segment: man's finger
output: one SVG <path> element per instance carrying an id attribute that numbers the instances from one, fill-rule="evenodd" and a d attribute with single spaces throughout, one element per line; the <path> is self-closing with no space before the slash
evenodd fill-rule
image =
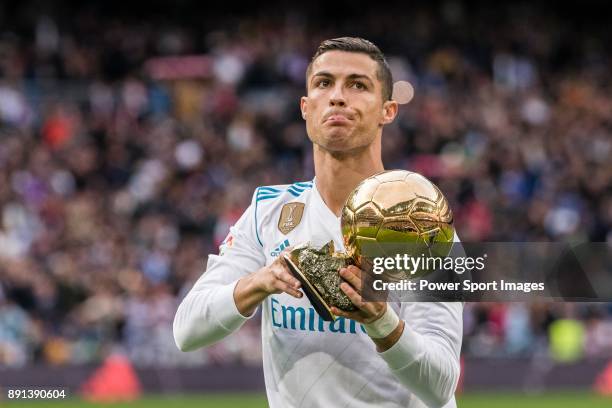
<path id="1" fill-rule="evenodd" d="M 347 312 L 340 309 L 336 307 L 331 307 L 331 312 L 335 315 L 341 317 L 350 318 L 354 317 L 354 312 Z"/>
<path id="2" fill-rule="evenodd" d="M 359 279 L 361 280 L 362 278 L 362 270 L 358 267 L 354 265 L 350 265 L 346 268 Z"/>
<path id="3" fill-rule="evenodd" d="M 301 291 L 300 291 L 296 289 L 292 286 L 285 282 L 278 280 L 277 279 L 275 286 L 277 289 L 289 294 L 290 295 L 296 298 L 300 298 L 303 296 Z"/>
<path id="4" fill-rule="evenodd" d="M 352 266 L 348 266 L 350 267 L 340 269 L 340 276 L 344 279 L 359 293 L 361 293 L 362 285 L 361 278 L 361 274 L 359 268 Z"/>
<path id="5" fill-rule="evenodd" d="M 300 289 L 301 285 L 300 281 L 291 274 L 286 267 L 281 267 L 280 265 L 273 269 L 274 276 L 279 280 L 286 283 L 296 289 Z"/>
<path id="6" fill-rule="evenodd" d="M 363 309 L 364 305 L 360 294 L 350 285 L 346 282 L 342 282 L 340 286 L 341 290 L 346 294 L 354 305 L 360 309 Z"/>
<path id="7" fill-rule="evenodd" d="M 280 279 L 285 282 L 287 283 L 296 289 L 300 289 L 301 285 L 300 281 L 294 277 L 291 273 L 285 270 L 283 270 L 280 274 Z"/>

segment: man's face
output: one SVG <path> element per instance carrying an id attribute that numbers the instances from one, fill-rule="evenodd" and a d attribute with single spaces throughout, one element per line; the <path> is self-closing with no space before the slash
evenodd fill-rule
<path id="1" fill-rule="evenodd" d="M 382 125 L 392 122 L 397 112 L 397 104 L 393 101 L 382 102 L 382 84 L 377 75 L 378 63 L 364 53 L 337 51 L 328 51 L 313 61 L 310 74 L 307 80 L 307 96 L 301 98 L 301 110 L 306 123 L 307 133 L 312 142 L 331 152 L 345 152 L 358 151 L 370 145 L 381 133 Z"/>

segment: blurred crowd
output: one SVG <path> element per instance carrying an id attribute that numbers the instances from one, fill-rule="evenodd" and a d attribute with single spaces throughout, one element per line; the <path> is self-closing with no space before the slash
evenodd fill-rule
<path id="1" fill-rule="evenodd" d="M 246 206 L 255 187 L 313 179 L 311 148 L 299 111 L 298 98 L 304 94 L 304 71 L 319 40 L 349 34 L 371 39 L 387 54 L 395 79 L 411 81 L 416 91 L 414 101 L 401 107 L 398 119 L 383 132 L 385 167 L 409 169 L 430 177 L 449 197 L 462 241 L 612 241 L 612 94 L 609 26 L 594 24 L 587 29 L 570 19 L 533 6 L 482 5 L 478 10 L 457 1 L 421 5 L 410 10 L 380 9 L 341 24 L 300 10 L 277 11 L 255 17 L 210 15 L 184 23 L 160 18 L 98 18 L 95 8 L 84 8 L 67 19 L 26 6 L 11 21 L 4 10 L 0 32 L 0 365 L 20 366 L 32 363 L 73 364 L 96 362 L 118 347 L 138 365 L 261 363 L 259 324 L 254 318 L 240 332 L 212 347 L 190 353 L 178 353 L 172 337 L 172 321 L 179 301 L 203 272 L 207 254 L 213 253 Z M 564 360 L 612 355 L 612 307 L 607 304 L 466 304 L 464 355 L 506 357 L 551 353 Z"/>

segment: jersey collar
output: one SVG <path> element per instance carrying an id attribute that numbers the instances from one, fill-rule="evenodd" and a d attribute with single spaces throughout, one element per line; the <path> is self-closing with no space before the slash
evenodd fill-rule
<path id="1" fill-rule="evenodd" d="M 342 245 L 340 222 L 341 217 L 337 217 L 325 203 L 322 198 L 317 188 L 316 181 L 316 177 L 313 182 L 310 204 L 316 217 L 316 222 L 317 228 L 314 229 L 311 237 L 311 242 L 317 246 L 325 245 L 331 239 L 335 240 L 336 250 L 343 250 L 343 243 Z"/>

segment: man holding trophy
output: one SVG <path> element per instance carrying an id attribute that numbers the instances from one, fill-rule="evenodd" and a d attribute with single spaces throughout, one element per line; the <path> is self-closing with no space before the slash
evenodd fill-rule
<path id="1" fill-rule="evenodd" d="M 398 102 L 392 99 L 393 80 L 385 57 L 375 45 L 365 39 L 344 37 L 322 42 L 307 69 L 307 95 L 301 98 L 300 104 L 308 135 L 313 144 L 315 176 L 313 181 L 281 186 L 264 186 L 256 189 L 252 202 L 221 246 L 219 255 L 210 255 L 207 269 L 180 305 L 174 320 L 175 341 L 181 350 L 188 351 L 214 343 L 235 331 L 261 307 L 264 369 L 267 396 L 271 407 L 456 407 L 454 394 L 459 378 L 459 358 L 462 336 L 462 302 L 392 302 L 364 300 L 362 290 L 365 274 L 360 252 L 361 244 L 384 239 L 384 231 L 393 237 L 425 236 L 432 241 L 449 242 L 457 241 L 447 203 L 438 189 L 418 174 L 400 171 L 384 172 L 381 149 L 383 127 L 393 121 L 398 111 Z M 432 228 L 424 233 L 413 219 Z M 400 183 L 415 187 L 403 190 Z"/>

